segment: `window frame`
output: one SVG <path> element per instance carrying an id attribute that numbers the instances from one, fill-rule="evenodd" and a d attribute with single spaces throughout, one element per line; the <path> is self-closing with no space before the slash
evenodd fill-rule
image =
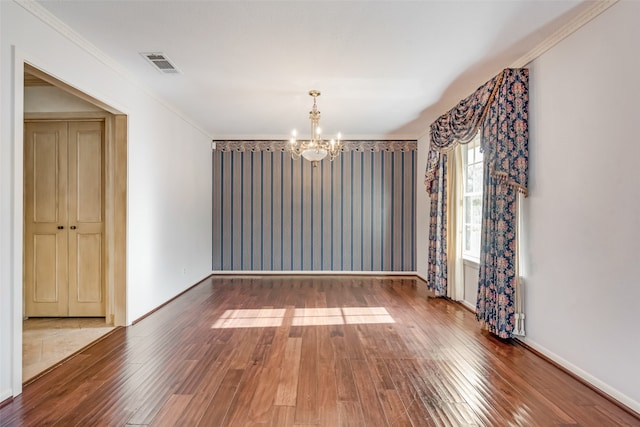
<path id="1" fill-rule="evenodd" d="M 461 255 L 463 260 L 478 264 L 480 260 L 481 243 L 482 223 L 483 183 L 484 167 L 483 160 L 483 156 L 480 150 L 480 132 L 478 132 L 474 138 L 467 144 L 462 144 L 462 168 L 461 173 L 462 177 L 461 212 Z M 477 240 L 477 250 L 467 251 L 467 228 L 471 227 Z M 473 210 L 470 214 L 475 218 L 469 218 L 467 214 L 467 210 L 468 201 L 476 199 L 480 201 L 480 212 L 473 216 Z M 478 169 L 479 165 L 479 173 L 474 178 L 472 192 L 468 188 L 468 179 L 469 173 L 473 168 Z M 469 157 L 472 152 L 473 158 L 470 164 Z"/>

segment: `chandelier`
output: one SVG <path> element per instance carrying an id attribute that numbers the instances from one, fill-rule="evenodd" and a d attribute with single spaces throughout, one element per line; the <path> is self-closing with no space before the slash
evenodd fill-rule
<path id="1" fill-rule="evenodd" d="M 323 140 L 321 136 L 321 129 L 319 126 L 319 122 L 321 115 L 317 108 L 316 100 L 321 93 L 317 90 L 310 90 L 309 95 L 313 97 L 313 105 L 312 109 L 309 113 L 309 117 L 311 122 L 311 131 L 310 140 L 302 141 L 297 140 L 297 131 L 293 130 L 289 145 L 289 149 L 293 159 L 297 159 L 301 156 L 307 160 L 313 162 L 313 166 L 317 166 L 317 162 L 328 156 L 330 161 L 334 160 L 339 154 L 341 149 L 341 136 L 340 132 L 335 139 Z"/>

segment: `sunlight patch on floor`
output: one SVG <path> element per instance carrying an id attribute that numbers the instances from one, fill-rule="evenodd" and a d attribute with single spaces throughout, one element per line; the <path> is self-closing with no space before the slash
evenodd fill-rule
<path id="1" fill-rule="evenodd" d="M 291 317 L 291 326 L 307 326 L 357 324 L 375 324 L 396 323 L 384 307 L 337 307 L 335 308 L 309 308 L 281 309 L 248 309 L 228 310 L 212 325 L 212 329 L 225 328 L 239 328 L 278 327 L 282 325 L 286 317 Z"/>

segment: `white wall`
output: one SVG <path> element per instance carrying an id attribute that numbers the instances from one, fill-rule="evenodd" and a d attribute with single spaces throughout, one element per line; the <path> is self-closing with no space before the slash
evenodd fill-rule
<path id="1" fill-rule="evenodd" d="M 0 108 L 0 375 L 0 401 L 20 392 L 21 312 L 13 307 L 21 300 L 22 284 L 22 180 L 22 128 L 23 96 L 21 80 L 22 62 L 26 61 L 59 79 L 127 114 L 129 119 L 128 144 L 127 279 L 128 293 L 127 322 L 136 319 L 208 275 L 211 270 L 211 160 L 209 137 L 143 90 L 115 68 L 108 65 L 15 3 L 2 1 L 0 5 L 0 89 L 2 94 Z"/>
<path id="2" fill-rule="evenodd" d="M 75 112 L 102 111 L 102 109 L 67 92 L 59 88 L 52 86 L 34 86 L 32 87 L 25 87 L 24 92 L 24 102 L 23 111 L 30 113 L 53 112 Z"/>
<path id="3" fill-rule="evenodd" d="M 525 240 L 526 326 L 528 343 L 566 366 L 634 409 L 640 412 L 640 174 L 639 170 L 640 144 L 638 139 L 640 82 L 638 76 L 640 57 L 637 43 L 640 38 L 640 2 L 621 1 L 532 63 L 530 70 L 530 196 L 525 201 L 524 229 L 528 233 Z"/>

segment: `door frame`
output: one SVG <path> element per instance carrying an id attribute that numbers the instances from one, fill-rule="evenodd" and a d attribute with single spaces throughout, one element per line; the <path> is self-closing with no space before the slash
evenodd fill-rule
<path id="1" fill-rule="evenodd" d="M 116 326 L 125 326 L 130 322 L 127 318 L 127 276 L 126 271 L 127 249 L 126 241 L 127 217 L 127 175 L 128 117 L 125 113 L 58 79 L 30 63 L 25 54 L 14 47 L 13 52 L 13 164 L 13 200 L 12 255 L 13 261 L 11 270 L 12 282 L 12 361 L 11 395 L 15 397 L 22 393 L 22 322 L 24 310 L 23 290 L 24 282 L 24 243 L 24 119 L 24 76 L 27 72 L 59 88 L 104 110 L 105 120 L 105 147 L 106 153 L 105 168 L 107 191 L 105 195 L 106 220 L 110 223 L 105 229 L 105 235 L 107 247 L 105 255 L 109 263 L 106 271 L 107 315 L 106 320 Z"/>
<path id="2" fill-rule="evenodd" d="M 24 122 L 81 121 L 101 121 L 104 125 L 104 151 L 105 185 L 104 202 L 105 210 L 104 245 L 105 255 L 104 259 L 105 265 L 104 273 L 105 293 L 105 322 L 114 326 L 121 326 L 125 325 L 126 304 L 124 303 L 126 296 L 125 287 L 126 279 L 124 265 L 124 254 L 126 250 L 126 229 L 118 213 L 124 206 L 121 200 L 117 200 L 117 195 L 122 191 L 126 192 L 126 173 L 120 172 L 116 165 L 123 160 L 116 157 L 125 141 L 120 140 L 123 134 L 122 129 L 123 124 L 117 120 L 117 116 L 106 111 L 91 112 L 65 113 L 56 112 L 50 113 L 24 113 Z M 23 287 L 24 283 L 24 243 L 23 245 Z M 23 301 L 23 317 L 25 312 L 25 306 Z M 23 242 L 26 237 L 23 233 Z"/>

